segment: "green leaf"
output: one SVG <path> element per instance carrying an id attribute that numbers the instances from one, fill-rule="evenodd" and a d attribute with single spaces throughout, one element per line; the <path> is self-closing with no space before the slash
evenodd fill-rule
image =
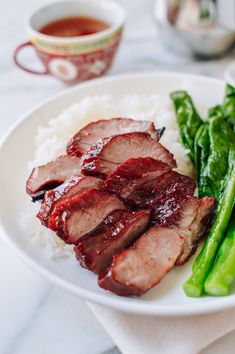
<path id="1" fill-rule="evenodd" d="M 202 121 L 193 103 L 191 98 L 186 91 L 177 91 L 170 94 L 171 98 L 173 102 L 176 113 L 177 120 L 181 141 L 183 145 L 186 149 L 188 151 L 188 155 L 195 165 L 195 160 L 194 141 L 197 133 L 202 123 Z"/>
<path id="2" fill-rule="evenodd" d="M 213 192 L 219 202 L 220 197 L 224 190 L 224 181 L 228 172 L 229 165 L 230 151 L 235 148 L 235 136 L 233 131 L 229 123 L 224 120 L 225 119 L 218 114 L 216 117 L 209 119 L 208 134 L 209 134 L 210 144 L 208 162 L 207 160 L 206 166 L 203 172 L 203 176 L 208 178 L 208 182 L 213 190 Z"/>
<path id="3" fill-rule="evenodd" d="M 219 249 L 215 263 L 205 282 L 204 288 L 207 294 L 215 296 L 223 296 L 228 295 L 232 284 L 235 278 L 235 210 L 231 216 L 229 225 L 224 240 Z"/>
<path id="4" fill-rule="evenodd" d="M 208 114 L 209 118 L 217 116 L 223 116 L 223 106 L 221 105 L 217 105 L 209 109 Z"/>
<path id="5" fill-rule="evenodd" d="M 206 168 L 207 170 L 207 164 L 210 152 L 210 139 L 209 134 L 208 123 L 206 122 L 202 125 L 201 129 L 201 133 L 200 136 L 197 141 L 195 139 L 195 145 L 197 145 L 197 148 L 199 152 L 199 163 L 197 168 L 198 172 L 198 189 L 199 197 L 209 196 L 213 196 L 214 195 L 213 190 L 211 186 L 210 179 L 208 178 Z"/>
<path id="6" fill-rule="evenodd" d="M 223 111 L 224 117 L 228 119 L 233 118 L 235 117 L 235 88 L 230 85 L 229 86 L 227 83 L 226 90 L 224 101 L 222 107 L 223 105 Z"/>
<path id="7" fill-rule="evenodd" d="M 229 173 L 227 177 L 226 189 L 221 200 L 215 221 L 211 229 L 207 239 L 200 253 L 194 263 L 192 270 L 192 274 L 188 280 L 185 283 L 183 287 L 186 295 L 193 297 L 198 297 L 202 295 L 204 287 L 204 283 L 209 273 L 213 267 L 214 262 L 216 258 L 217 252 L 222 241 L 230 219 L 234 205 L 235 193 L 235 157 L 233 153 L 233 164 L 229 170 Z"/>

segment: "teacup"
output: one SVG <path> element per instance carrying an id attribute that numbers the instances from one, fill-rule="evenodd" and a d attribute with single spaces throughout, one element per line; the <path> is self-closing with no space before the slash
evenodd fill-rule
<path id="1" fill-rule="evenodd" d="M 76 1 L 66 1 L 53 3 L 42 8 L 35 12 L 29 19 L 27 27 L 29 35 L 29 41 L 19 45 L 14 52 L 14 60 L 17 66 L 28 72 L 40 75 L 52 75 L 59 79 L 67 82 L 82 81 L 94 78 L 103 75 L 111 66 L 121 38 L 125 17 L 124 11 L 121 6 L 111 0 L 78 0 Z M 108 26 L 105 30 L 84 36 L 70 37 L 57 37 L 44 34 L 38 31 L 46 24 L 59 19 L 78 16 L 90 17 L 105 22 Z M 19 60 L 18 53 L 27 46 L 33 46 L 46 69 L 42 71 L 36 71 L 22 64 Z"/>

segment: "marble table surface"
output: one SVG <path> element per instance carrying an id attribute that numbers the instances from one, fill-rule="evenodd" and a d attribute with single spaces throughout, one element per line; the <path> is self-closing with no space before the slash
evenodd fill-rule
<path id="1" fill-rule="evenodd" d="M 0 238 L 0 354 L 97 354 L 105 352 L 114 347 L 112 339 L 108 336 L 84 301 L 57 288 L 35 274 L 29 269 L 10 252 Z M 30 12 L 40 5 L 46 2 L 45 0 L 9 0 L 0 2 L 0 106 L 1 110 L 0 121 L 0 136 L 26 111 L 42 100 L 61 91 L 66 90 L 65 86 L 54 78 L 46 77 L 37 77 L 23 72 L 14 66 L 12 59 L 12 52 L 15 46 L 27 38 L 24 26 L 24 21 Z M 167 70 L 193 72 L 218 77 L 223 77 L 224 68 L 234 57 L 233 52 L 221 59 L 206 61 L 193 60 L 171 52 L 170 48 L 166 49 L 161 41 L 161 36 L 156 31 L 152 18 L 153 0 L 119 0 L 126 9 L 128 17 L 124 38 L 115 63 L 109 74 L 115 74 L 134 71 Z M 205 354 L 234 353 L 235 339 L 233 332 L 213 344 L 202 353 Z M 33 67 L 38 65 L 32 52 L 26 52 L 22 55 Z M 119 351 L 115 349 L 113 353 Z"/>

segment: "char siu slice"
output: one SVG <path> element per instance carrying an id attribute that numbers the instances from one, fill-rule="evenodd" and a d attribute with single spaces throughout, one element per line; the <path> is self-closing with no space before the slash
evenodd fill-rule
<path id="1" fill-rule="evenodd" d="M 136 241 L 131 248 L 121 251 L 114 256 L 111 266 L 104 272 L 99 275 L 98 282 L 100 287 L 111 291 L 120 296 L 127 296 L 134 295 L 139 296 L 143 294 L 160 282 L 165 275 L 172 269 L 181 252 L 183 241 L 179 233 L 175 230 L 168 228 L 156 227 L 152 227 Z"/>
<path id="2" fill-rule="evenodd" d="M 64 200 L 57 203 L 51 214 L 48 225 L 52 230 L 56 231 L 57 235 L 63 239 L 67 243 L 72 244 L 76 244 L 80 238 L 94 229 L 112 212 L 119 209 L 124 210 L 126 209 L 122 201 L 115 196 L 103 191 L 95 189 L 91 189 L 73 197 Z"/>
<path id="3" fill-rule="evenodd" d="M 215 199 L 210 197 L 206 197 L 199 199 L 193 196 L 175 195 L 168 199 L 162 204 L 157 206 L 153 212 L 152 224 L 170 227 L 176 229 L 184 237 L 184 241 L 182 253 L 178 259 L 175 265 L 182 265 L 187 262 L 190 257 L 194 254 L 201 238 L 208 232 L 214 217 L 215 207 Z"/>
<path id="4" fill-rule="evenodd" d="M 194 219 L 190 225 L 189 220 L 190 220 L 188 217 L 188 221 L 186 224 L 187 217 L 183 217 L 181 214 L 181 217 L 177 224 L 178 228 L 182 234 L 185 238 L 185 242 L 184 242 L 182 254 L 180 256 L 177 260 L 176 265 L 180 266 L 186 263 L 192 255 L 196 252 L 199 242 L 202 238 L 204 236 L 209 232 L 211 226 L 214 219 L 216 204 L 215 199 L 210 197 L 205 197 L 201 199 L 197 199 L 198 209 L 197 207 L 197 212 Z M 193 203 L 192 198 L 188 197 L 189 201 L 185 202 L 183 209 L 184 215 L 187 214 L 188 216 L 188 211 L 185 204 Z"/>
<path id="5" fill-rule="evenodd" d="M 113 193 L 117 194 L 123 198 L 126 198 L 128 194 L 130 194 L 136 189 L 141 186 L 146 182 L 164 174 L 165 173 L 170 171 L 171 169 L 167 164 L 159 160 L 156 160 L 150 157 L 146 157 L 142 158 L 132 158 L 117 166 L 113 173 L 109 174 L 104 185 L 105 189 Z"/>
<path id="6" fill-rule="evenodd" d="M 39 212 L 37 215 L 43 225 L 48 226 L 48 221 L 51 214 L 57 202 L 61 201 L 74 196 L 88 190 L 93 188 L 100 189 L 103 187 L 103 180 L 94 177 L 88 176 L 73 176 L 67 180 L 60 186 L 52 190 L 46 192 L 43 199 Z"/>
<path id="7" fill-rule="evenodd" d="M 106 120 L 101 120 L 94 122 L 90 123 L 79 131 L 75 135 L 70 141 L 67 146 L 67 154 L 75 156 L 80 156 L 86 152 L 90 147 L 92 145 L 97 141 L 102 138 L 124 133 L 134 132 L 137 131 L 141 131 L 149 133 L 152 137 L 158 141 L 163 133 L 164 129 L 165 128 L 156 130 L 153 122 L 147 121 L 141 121 L 128 118 L 113 118 Z"/>
<path id="8" fill-rule="evenodd" d="M 60 156 L 54 160 L 44 165 L 39 166 L 34 168 L 33 169 L 26 183 L 26 192 L 31 196 L 34 201 L 42 198 L 45 192 L 56 187 L 65 182 L 65 180 L 74 175 L 79 175 L 81 170 L 80 163 L 80 158 L 72 156 L 64 155 L 66 156 Z"/>
<path id="9" fill-rule="evenodd" d="M 113 255 L 122 249 L 128 246 L 139 236 L 145 231 L 149 223 L 150 216 L 148 211 L 131 212 L 118 210 L 108 215 L 104 221 L 91 233 L 82 237 L 75 248 L 76 257 L 80 263 L 80 265 L 96 273 L 99 273 L 105 270 L 111 263 Z"/>
<path id="10" fill-rule="evenodd" d="M 143 209 L 151 207 L 151 203 L 155 205 L 159 203 L 162 204 L 172 193 L 193 194 L 197 185 L 194 180 L 188 177 L 171 170 L 169 166 L 161 161 L 150 158 L 137 158 L 135 159 L 130 159 L 117 167 L 107 178 L 104 185 L 106 190 L 116 194 L 120 197 L 127 203 L 132 206 Z"/>
<path id="11" fill-rule="evenodd" d="M 123 134 L 105 138 L 100 140 L 89 149 L 86 154 L 83 155 L 82 160 L 82 170 L 85 174 L 96 175 L 104 177 L 113 172 L 117 166 L 131 158 L 149 157 L 166 162 L 171 168 L 176 167 L 176 163 L 171 153 L 159 143 L 152 138 L 150 134 L 142 132 L 134 132 L 132 133 Z"/>
<path id="12" fill-rule="evenodd" d="M 182 197 L 186 195 L 193 195 L 195 191 L 196 185 L 195 181 L 189 177 L 176 172 L 177 171 L 170 171 L 152 180 L 147 181 L 143 184 L 138 186 L 138 185 L 129 192 L 127 188 L 124 188 L 120 195 L 125 201 L 127 203 L 138 208 L 153 208 L 157 205 L 161 205 L 165 203 L 166 200 L 170 199 L 172 195 L 175 196 L 179 195 Z"/>

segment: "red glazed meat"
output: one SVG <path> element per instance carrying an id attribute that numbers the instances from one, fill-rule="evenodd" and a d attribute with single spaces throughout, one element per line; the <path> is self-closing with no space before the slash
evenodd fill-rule
<path id="1" fill-rule="evenodd" d="M 158 203 L 162 204 L 172 194 L 193 194 L 197 185 L 194 180 L 188 177 L 171 170 L 167 163 L 147 157 L 149 158 L 142 158 L 130 159 L 117 167 L 106 179 L 104 185 L 105 189 L 116 194 L 120 197 L 127 203 L 132 206 L 143 209 L 150 208 L 153 203 L 154 207 Z"/>
<path id="2" fill-rule="evenodd" d="M 197 199 L 197 203 L 191 195 L 185 201 L 183 205 L 183 211 L 179 214 L 181 215 L 176 224 L 177 228 L 184 237 L 184 241 L 183 248 L 182 252 L 180 256 L 177 260 L 176 265 L 180 266 L 186 263 L 192 255 L 196 252 L 199 242 L 209 231 L 211 226 L 214 219 L 216 206 L 215 198 L 209 197 L 205 197 L 201 199 Z M 197 208 L 194 219 L 191 215 L 191 219 L 189 216 L 189 209 L 193 210 L 195 206 L 192 206 L 194 203 L 197 204 Z"/>
<path id="3" fill-rule="evenodd" d="M 135 190 L 139 187 L 141 188 L 147 181 L 152 180 L 158 177 L 171 170 L 171 168 L 165 163 L 159 160 L 156 160 L 150 157 L 145 157 L 143 158 L 132 158 L 117 166 L 115 170 L 109 175 L 105 181 L 104 188 L 109 191 L 125 198 Z"/>
<path id="4" fill-rule="evenodd" d="M 63 239 L 67 243 L 72 244 L 76 244 L 81 237 L 95 229 L 111 212 L 118 209 L 125 210 L 126 208 L 121 200 L 120 200 L 115 196 L 103 191 L 95 189 L 91 189 L 83 193 L 56 203 L 55 207 L 50 217 L 48 225 L 52 230 L 56 231 L 57 235 Z"/>
<path id="5" fill-rule="evenodd" d="M 165 128 L 156 130 L 153 122 L 136 120 L 128 118 L 111 118 L 113 119 L 95 121 L 90 123 L 79 131 L 74 136 L 70 141 L 67 146 L 67 154 L 75 156 L 80 156 L 86 152 L 90 147 L 100 139 L 105 137 L 109 137 L 114 135 L 132 132 L 138 131 L 150 133 L 153 139 L 159 140 Z"/>
<path id="6" fill-rule="evenodd" d="M 111 291 L 120 296 L 127 296 L 134 295 L 139 296 L 143 294 L 160 282 L 165 275 L 172 269 L 181 252 L 182 248 L 183 240 L 177 231 L 169 228 L 156 227 L 152 227 L 136 241 L 131 248 L 121 251 L 114 256 L 111 266 L 104 272 L 99 275 L 98 283 L 101 288 Z"/>
<path id="7" fill-rule="evenodd" d="M 175 171 L 170 171 L 152 180 L 147 181 L 143 184 L 134 188 L 129 192 L 127 188 L 124 189 L 120 195 L 127 203 L 133 206 L 140 208 L 153 208 L 156 206 L 164 204 L 166 200 L 170 199 L 173 196 L 178 196 L 182 197 L 186 195 L 193 195 L 196 188 L 196 184 L 194 180 L 187 176 L 180 174 Z"/>
<path id="8" fill-rule="evenodd" d="M 207 232 L 213 219 L 215 208 L 215 199 L 210 197 L 206 197 L 199 199 L 193 196 L 187 196 L 183 195 L 171 200 L 167 200 L 165 204 L 155 216 L 155 223 L 159 222 L 159 225 L 154 226 L 138 239 L 134 245 L 128 249 L 121 251 L 114 256 L 111 266 L 104 272 L 100 274 L 98 281 L 100 287 L 122 296 L 135 295 L 142 295 L 154 286 L 159 283 L 166 273 L 175 265 L 181 265 L 185 263 L 195 251 L 197 247 L 199 239 Z"/>
<path id="9" fill-rule="evenodd" d="M 79 175 L 81 170 L 80 163 L 80 158 L 72 156 L 64 155 L 66 156 L 60 156 L 54 160 L 44 165 L 39 166 L 34 168 L 33 169 L 26 183 L 26 191 L 34 200 L 41 199 L 46 191 L 54 188 L 58 186 L 64 182 L 68 178 L 75 175 Z"/>
<path id="10" fill-rule="evenodd" d="M 99 273 L 105 270 L 111 263 L 113 255 L 120 250 L 128 246 L 139 236 L 145 231 L 149 223 L 150 216 L 148 211 L 131 212 L 118 210 L 108 215 L 104 221 L 91 233 L 82 237 L 75 248 L 76 256 L 80 263 L 80 265 L 96 273 Z"/>
<path id="11" fill-rule="evenodd" d="M 176 263 L 178 265 L 183 265 L 196 251 L 199 241 L 208 231 L 214 217 L 215 207 L 216 206 L 215 199 L 210 197 L 206 197 L 199 199 L 193 196 L 189 196 L 175 195 L 165 201 L 165 203 L 157 206 L 156 207 L 153 213 L 153 217 L 152 224 L 170 227 L 176 229 L 181 234 L 184 239 L 184 242 L 182 252 Z"/>
<path id="12" fill-rule="evenodd" d="M 49 218 L 57 202 L 61 201 L 74 196 L 88 190 L 93 188 L 100 189 L 103 187 L 103 180 L 90 176 L 73 176 L 67 180 L 60 186 L 52 190 L 46 192 L 43 199 L 39 212 L 37 215 L 43 225 L 47 226 Z"/>
<path id="13" fill-rule="evenodd" d="M 165 162 L 172 168 L 176 167 L 176 163 L 171 153 L 159 143 L 152 138 L 150 134 L 141 132 L 135 132 L 133 133 L 129 133 L 106 138 L 100 140 L 88 150 L 86 154 L 82 158 L 82 170 L 85 174 L 92 175 L 96 175 L 104 177 L 113 172 L 117 166 L 131 158 L 150 157 Z"/>

